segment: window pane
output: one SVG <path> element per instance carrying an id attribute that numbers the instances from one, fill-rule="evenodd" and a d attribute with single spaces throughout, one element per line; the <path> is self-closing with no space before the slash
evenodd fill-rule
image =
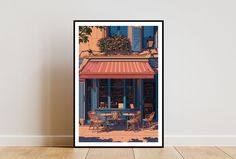
<path id="1" fill-rule="evenodd" d="M 99 99 L 99 108 L 108 108 L 108 80 L 106 79 L 100 79 L 99 82 L 99 95 L 98 93 Z"/>
<path id="2" fill-rule="evenodd" d="M 140 37 L 141 32 L 141 28 L 139 27 L 132 27 L 132 51 L 141 51 L 141 35 Z"/>
<path id="3" fill-rule="evenodd" d="M 118 35 L 122 35 L 126 37 L 128 36 L 128 27 L 126 26 L 110 26 L 109 29 L 109 36 Z"/>
<path id="4" fill-rule="evenodd" d="M 124 80 L 120 79 L 112 79 L 111 82 L 111 108 L 122 108 L 124 91 Z"/>
<path id="5" fill-rule="evenodd" d="M 135 108 L 135 81 L 132 79 L 127 79 L 126 82 L 126 108 L 131 109 Z"/>

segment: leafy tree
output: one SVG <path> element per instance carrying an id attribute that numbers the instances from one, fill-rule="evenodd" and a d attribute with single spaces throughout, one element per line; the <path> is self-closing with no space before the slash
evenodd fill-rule
<path id="1" fill-rule="evenodd" d="M 97 27 L 95 28 L 102 30 L 106 28 L 103 26 L 79 26 L 79 43 L 85 43 L 89 42 L 89 36 L 91 36 L 92 30 L 93 27 Z"/>

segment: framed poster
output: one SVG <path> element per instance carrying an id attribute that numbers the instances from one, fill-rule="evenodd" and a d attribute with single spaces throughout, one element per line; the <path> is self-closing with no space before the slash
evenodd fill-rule
<path id="1" fill-rule="evenodd" d="M 163 102 L 164 96 L 164 92 L 163 88 L 164 82 L 163 78 L 164 72 L 164 47 L 163 35 L 164 33 L 164 24 L 163 20 L 74 20 L 74 118 L 74 147 L 163 147 L 164 137 L 164 127 L 163 115 L 164 106 Z"/>

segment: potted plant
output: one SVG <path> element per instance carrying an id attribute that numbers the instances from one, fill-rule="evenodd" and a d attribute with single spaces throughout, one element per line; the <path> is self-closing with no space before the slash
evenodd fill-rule
<path id="1" fill-rule="evenodd" d="M 98 44 L 97 44 L 100 49 L 101 52 L 105 52 L 107 55 L 116 54 L 121 54 L 126 53 L 126 54 L 130 52 L 131 50 L 131 46 L 130 41 L 127 37 L 119 35 L 114 35 L 114 36 L 102 38 L 103 39 L 98 40 Z"/>

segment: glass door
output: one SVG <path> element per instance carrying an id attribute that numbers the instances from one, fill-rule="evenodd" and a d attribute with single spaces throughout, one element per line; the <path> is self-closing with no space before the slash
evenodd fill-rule
<path id="1" fill-rule="evenodd" d="M 154 111 L 154 106 L 155 102 L 154 104 L 155 98 L 155 81 L 152 79 L 146 79 L 143 81 L 144 95 L 143 93 L 144 106 L 143 111 L 144 117 L 148 114 L 149 114 Z"/>

